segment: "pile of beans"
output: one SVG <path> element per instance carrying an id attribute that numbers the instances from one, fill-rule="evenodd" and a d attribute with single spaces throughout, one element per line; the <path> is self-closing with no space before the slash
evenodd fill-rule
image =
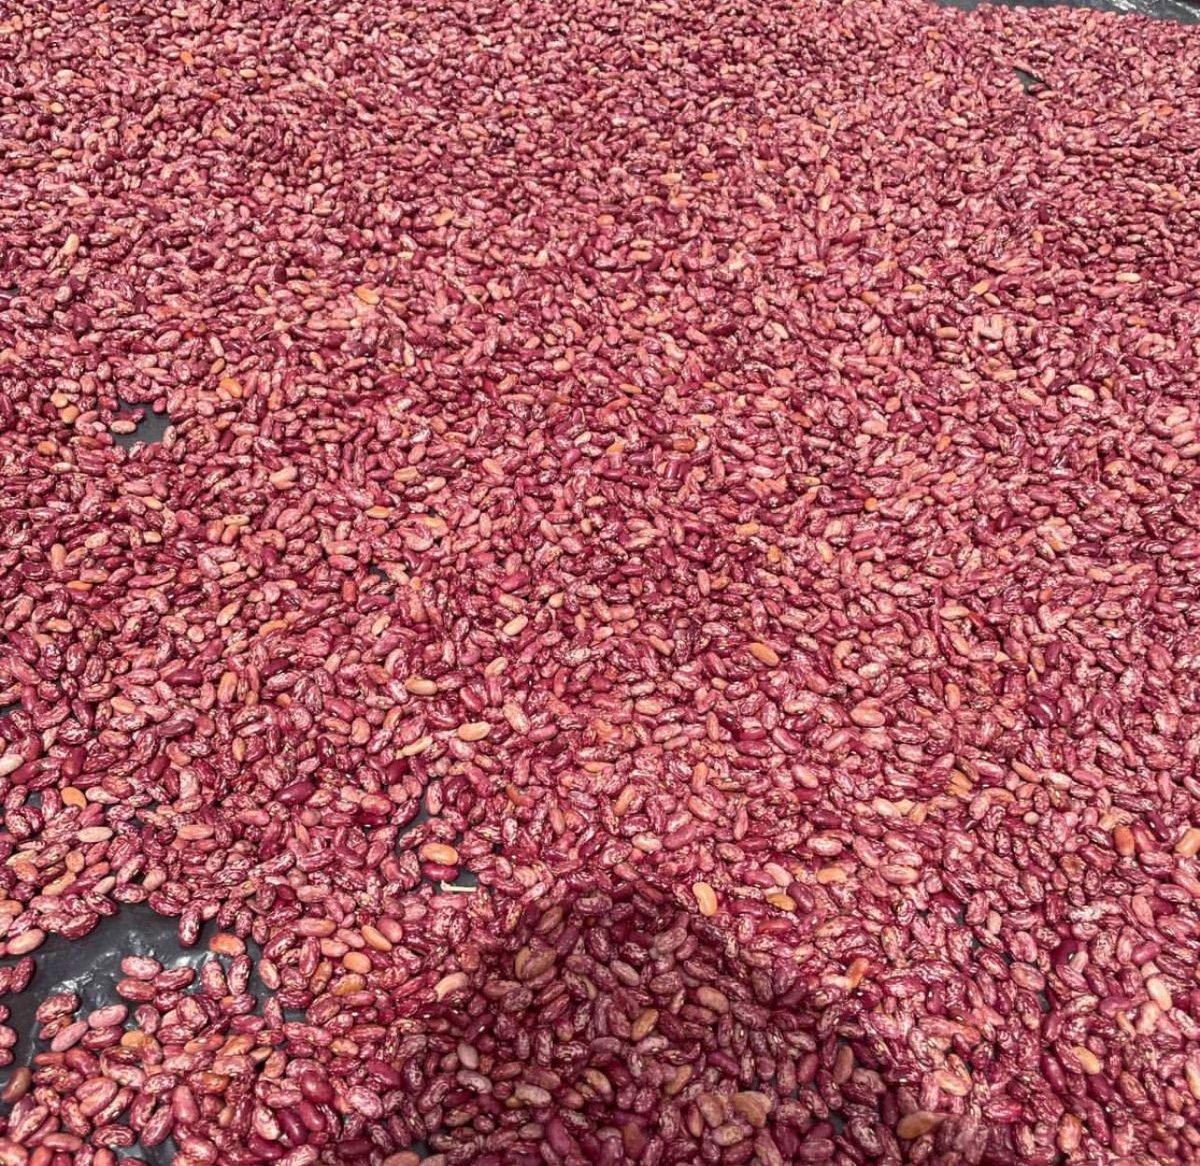
<path id="1" fill-rule="evenodd" d="M 648 3 L 329 0 L 31 0 L 0 16 L 0 986 L 0 1166 L 256 1166 L 669 1166 L 1200 1162 L 1200 39 L 1188 29 L 1090 12 L 943 11 L 915 0 L 655 0 Z M 47 951 L 140 910 L 177 920 L 178 945 L 91 968 L 109 992 L 99 1007 L 37 970 Z M 31 1049 L 18 1057 L 10 1010 L 26 989 L 38 999 Z"/>

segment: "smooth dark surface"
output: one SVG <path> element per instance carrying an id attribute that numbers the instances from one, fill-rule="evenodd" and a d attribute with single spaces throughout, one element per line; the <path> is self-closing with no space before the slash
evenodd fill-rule
<path id="1" fill-rule="evenodd" d="M 1019 4 L 1000 1 L 997 6 L 1005 7 L 1047 8 L 1058 7 L 1079 7 L 1126 14 L 1136 14 L 1152 18 L 1186 24 L 1200 23 L 1200 4 L 1179 0 L 1097 0 L 1093 2 L 1076 4 L 1064 4 L 1059 0 L 1024 0 Z M 980 0 L 934 0 L 941 7 L 950 7 L 968 11 L 980 7 Z"/>
<path id="2" fill-rule="evenodd" d="M 47 1050 L 48 1043 L 36 1040 L 37 1022 L 33 1014 L 42 999 L 56 992 L 75 992 L 82 1002 L 74 1019 L 82 1019 L 95 1008 L 114 1003 L 127 1003 L 131 1012 L 135 1006 L 117 997 L 114 986 L 122 976 L 120 961 L 123 956 L 133 954 L 154 956 L 168 968 L 187 966 L 197 969 L 213 956 L 202 943 L 187 951 L 178 945 L 177 920 L 158 915 L 146 906 L 123 906 L 116 916 L 102 920 L 94 931 L 80 940 L 68 941 L 53 935 L 33 955 L 38 970 L 28 991 L 5 998 L 4 1003 L 13 1010 L 7 1023 L 19 1034 L 12 1065 L 0 1073 L 0 1082 L 6 1082 L 14 1068 L 30 1064 L 35 1052 Z M 155 1166 L 168 1166 L 174 1156 L 174 1145 L 169 1141 L 150 1150 L 133 1147 L 123 1154 L 141 1157 Z"/>
<path id="3" fill-rule="evenodd" d="M 155 412 L 149 405 L 137 405 L 120 400 L 122 411 L 130 415 L 131 419 L 136 419 L 137 430 L 131 434 L 114 434 L 115 443 L 125 449 L 131 449 L 136 445 L 160 442 L 171 422 L 166 412 Z"/>

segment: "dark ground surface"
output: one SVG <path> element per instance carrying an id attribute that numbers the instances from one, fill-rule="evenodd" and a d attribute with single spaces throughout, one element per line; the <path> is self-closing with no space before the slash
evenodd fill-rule
<path id="1" fill-rule="evenodd" d="M 1097 10 L 1128 14 L 1136 14 L 1186 24 L 1200 24 L 1200 3 L 1195 0 L 1098 0 L 1094 2 L 1065 4 L 1060 0 L 1024 0 L 1019 4 L 995 0 L 1000 6 L 1036 8 L 1067 7 L 1093 8 Z M 939 6 L 970 10 L 980 6 L 978 0 L 934 0 Z"/>
<path id="2" fill-rule="evenodd" d="M 177 921 L 159 916 L 146 907 L 125 908 L 82 940 L 70 942 L 53 937 L 35 953 L 38 969 L 33 985 L 27 991 L 3 1001 L 11 1010 L 10 1024 L 20 1034 L 11 1067 L 29 1064 L 36 1049 L 33 1038 L 36 1026 L 33 1015 L 39 1001 L 55 991 L 75 991 L 81 998 L 81 1014 L 116 1000 L 112 987 L 120 977 L 119 962 L 123 954 L 152 954 L 168 967 L 187 965 L 196 968 L 211 956 L 203 944 L 214 928 L 208 927 L 198 947 L 185 951 L 177 942 Z M 1190 24 L 1200 23 L 1200 0 L 1096 0 L 1092 3 L 1070 5 Z M 169 423 L 168 417 L 145 408 L 137 433 L 117 439 L 126 449 L 137 443 L 159 441 Z M 156 1166 L 169 1166 L 175 1151 L 170 1142 L 154 1149 L 141 1151 L 142 1158 Z M 969 10 L 979 7 L 978 0 L 935 0 L 940 6 Z M 1053 0 L 1028 0 L 1004 6 L 1046 8 L 1060 6 Z M 12 1068 L 0 1072 L 0 1087 L 6 1080 Z M 0 717 L 10 709 L 0 707 Z M 251 992 L 262 985 L 252 983 Z"/>

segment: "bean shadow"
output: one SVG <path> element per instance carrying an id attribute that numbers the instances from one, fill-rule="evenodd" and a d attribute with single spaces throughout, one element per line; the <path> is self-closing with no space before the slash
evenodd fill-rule
<path id="1" fill-rule="evenodd" d="M 461 971 L 445 975 L 434 990 L 435 1001 L 416 1010 L 427 1048 L 404 1072 L 452 1080 L 439 1103 L 446 1122 L 425 1132 L 434 1166 L 616 1166 L 645 1160 L 680 1166 L 712 1161 L 780 1166 L 797 1162 L 900 1160 L 915 1154 L 931 1160 L 1007 1166 L 1016 1156 L 1007 1131 L 960 1114 L 921 1115 L 899 1035 L 890 1033 L 884 991 L 857 967 L 845 976 L 814 975 L 814 968 L 779 959 L 762 917 L 703 917 L 674 897 L 648 885 L 614 881 L 602 870 L 554 882 L 541 899 L 523 906 L 493 897 L 494 914 L 461 945 Z"/>

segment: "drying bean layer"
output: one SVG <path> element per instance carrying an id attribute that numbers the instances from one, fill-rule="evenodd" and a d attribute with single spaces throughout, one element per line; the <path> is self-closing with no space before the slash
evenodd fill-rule
<path id="1" fill-rule="evenodd" d="M 0 986 L 1 1166 L 319 1166 L 651 1166 L 929 1163 L 935 1166 L 1132 1166 L 1200 1162 L 1200 495 L 1200 40 L 1187 29 L 1081 10 L 945 12 L 918 2 L 562 1 L 29 2 L 0 17 Z M 37 973 L 46 952 L 140 909 L 178 920 L 178 946 L 90 970 L 111 986 L 101 1005 Z M 10 1005 L 25 990 L 38 996 L 33 1055 L 17 1055 Z"/>

